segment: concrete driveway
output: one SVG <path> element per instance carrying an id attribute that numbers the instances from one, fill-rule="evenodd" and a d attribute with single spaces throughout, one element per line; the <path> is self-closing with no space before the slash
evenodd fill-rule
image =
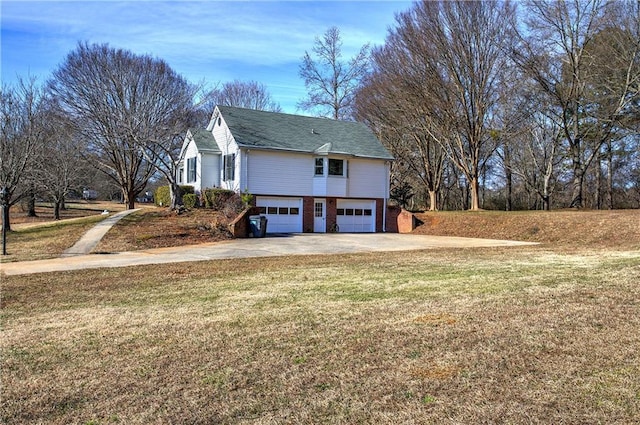
<path id="1" fill-rule="evenodd" d="M 265 238 L 255 239 L 238 239 L 225 242 L 139 251 L 104 254 L 94 254 L 35 261 L 0 264 L 0 274 L 13 275 L 108 267 L 116 267 L 223 259 L 299 255 L 357 253 L 384 251 L 403 251 L 445 248 L 473 248 L 536 245 L 534 243 L 498 240 L 403 234 L 378 233 L 374 234 L 309 234 L 269 235 Z"/>

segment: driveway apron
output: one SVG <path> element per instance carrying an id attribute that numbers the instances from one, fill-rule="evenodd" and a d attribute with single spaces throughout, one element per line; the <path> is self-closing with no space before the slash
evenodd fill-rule
<path id="1" fill-rule="evenodd" d="M 323 255 L 394 251 L 404 251 L 446 248 L 477 248 L 534 245 L 536 243 L 499 240 L 389 233 L 343 234 L 303 234 L 269 235 L 264 238 L 238 239 L 224 242 L 127 252 L 81 255 L 45 260 L 0 264 L 0 274 L 11 275 L 109 267 L 118 267 L 211 260 L 238 259 L 257 257 L 268 257 L 298 255 Z"/>

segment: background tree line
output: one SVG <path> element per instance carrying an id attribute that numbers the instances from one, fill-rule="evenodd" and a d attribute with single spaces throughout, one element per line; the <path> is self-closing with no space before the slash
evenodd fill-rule
<path id="1" fill-rule="evenodd" d="M 2 128 L 0 172 L 1 203 L 3 207 L 3 229 L 10 230 L 9 215 L 10 207 L 21 202 L 30 215 L 35 215 L 35 201 L 40 199 L 52 202 L 56 220 L 69 196 L 79 197 L 84 187 L 99 188 L 123 201 L 130 209 L 151 180 L 164 180 L 171 186 L 172 208 L 183 204 L 175 170 L 181 161 L 180 150 L 188 127 L 204 128 L 216 104 L 276 111 L 282 110 L 263 85 L 257 82 L 232 81 L 206 90 L 204 83 L 192 84 L 179 75 L 163 60 L 100 44 L 79 43 L 47 81 L 40 85 L 34 78 L 19 81 L 15 86 L 3 85 L 0 97 L 2 112 Z"/>
<path id="2" fill-rule="evenodd" d="M 640 146 L 638 141 L 640 64 L 640 12 L 636 1 L 569 0 L 565 1 L 531 1 L 527 3 L 422 1 L 398 16 L 383 45 L 372 50 L 370 70 L 358 91 L 355 118 L 367 122 L 397 158 L 393 168 L 394 197 L 405 206 L 439 209 L 548 209 L 553 207 L 600 208 L 640 208 Z"/>
<path id="3" fill-rule="evenodd" d="M 636 1 L 569 0 L 565 1 L 487 2 L 419 1 L 397 17 L 382 46 L 363 46 L 352 58 L 343 58 L 340 30 L 331 26 L 302 57 L 299 72 L 309 95 L 298 103 L 298 109 L 335 119 L 354 119 L 366 122 L 397 159 L 392 165 L 392 197 L 405 208 L 461 209 L 640 208 L 639 80 L 640 12 Z M 131 207 L 151 180 L 166 180 L 172 189 L 172 207 L 182 204 L 175 173 L 186 128 L 205 127 L 215 104 L 282 111 L 261 82 L 236 80 L 209 88 L 186 81 L 163 60 L 100 44 L 79 43 L 44 84 L 25 78 L 14 86 L 3 85 L 0 96 L 2 115 L 0 199 L 7 228 L 9 207 L 23 201 L 33 213 L 35 199 L 46 199 L 61 209 L 66 197 L 84 187 L 106 186 Z"/>

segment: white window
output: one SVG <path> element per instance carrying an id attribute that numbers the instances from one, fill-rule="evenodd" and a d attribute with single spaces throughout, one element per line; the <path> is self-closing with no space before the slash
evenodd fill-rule
<path id="1" fill-rule="evenodd" d="M 184 180 L 184 168 L 182 167 L 180 167 L 178 171 L 178 183 L 182 184 Z"/>
<path id="2" fill-rule="evenodd" d="M 315 158 L 315 173 L 313 173 L 317 176 L 323 176 L 324 174 L 324 159 L 322 158 Z"/>
<path id="3" fill-rule="evenodd" d="M 235 172 L 235 154 L 227 154 L 229 155 L 224 155 L 223 160 L 223 171 L 224 169 L 223 180 L 226 181 L 230 181 L 234 180 Z"/>
<path id="4" fill-rule="evenodd" d="M 191 183 L 196 181 L 196 163 L 197 159 L 198 158 L 194 157 L 192 158 L 188 158 L 187 161 L 187 183 Z"/>

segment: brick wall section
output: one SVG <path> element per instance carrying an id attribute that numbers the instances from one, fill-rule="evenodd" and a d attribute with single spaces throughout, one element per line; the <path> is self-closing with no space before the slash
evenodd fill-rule
<path id="1" fill-rule="evenodd" d="M 255 207 L 251 207 L 246 209 L 242 212 L 228 225 L 229 229 L 232 234 L 234 238 L 245 238 L 249 237 L 249 217 L 252 215 L 259 215 L 259 209 Z"/>
<path id="2" fill-rule="evenodd" d="M 303 231 L 305 233 L 312 233 L 314 224 L 314 198 L 306 196 L 307 197 L 303 197 Z"/>
<path id="3" fill-rule="evenodd" d="M 387 210 L 387 232 L 394 233 L 411 233 L 417 225 L 417 220 L 413 214 L 396 206 L 389 206 Z"/>
<path id="4" fill-rule="evenodd" d="M 391 233 L 398 233 L 398 222 L 397 220 L 399 215 L 402 211 L 400 207 L 394 206 L 387 206 L 386 225 L 386 232 Z"/>
<path id="5" fill-rule="evenodd" d="M 398 226 L 398 233 L 411 233 L 415 229 L 416 225 L 416 219 L 414 215 L 406 210 L 402 210 L 398 216 L 397 220 Z"/>
<path id="6" fill-rule="evenodd" d="M 379 233 L 384 231 L 384 222 L 383 224 L 384 217 L 384 199 L 380 198 L 379 198 L 375 200 L 376 210 L 375 214 L 376 220 L 375 227 L 375 231 Z"/>

